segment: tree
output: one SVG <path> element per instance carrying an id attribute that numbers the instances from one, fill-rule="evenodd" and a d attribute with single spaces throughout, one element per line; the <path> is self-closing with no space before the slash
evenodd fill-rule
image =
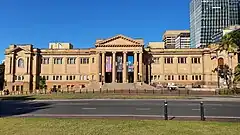
<path id="1" fill-rule="evenodd" d="M 219 44 L 219 46 L 217 50 L 221 52 L 221 51 L 225 51 L 229 54 L 230 53 L 234 53 L 234 55 L 238 54 L 239 56 L 240 44 L 240 30 L 236 30 L 236 31 L 231 32 L 225 35 L 222 39 Z M 234 79 L 232 81 L 232 75 L 233 77 L 232 71 L 233 70 L 228 67 L 230 66 L 224 65 L 223 71 L 224 69 L 224 72 L 222 73 L 227 74 L 223 76 L 226 77 L 228 77 L 225 79 L 227 84 L 228 84 L 228 89 L 231 83 L 240 81 L 240 67 L 239 63 L 235 69 L 234 75 Z M 231 78 L 228 78 L 229 75 L 230 71 L 231 70 Z"/>
<path id="2" fill-rule="evenodd" d="M 39 83 L 39 87 L 41 90 L 41 92 L 44 88 L 46 94 L 46 79 L 42 77 L 40 77 Z"/>
<path id="3" fill-rule="evenodd" d="M 225 64 L 225 65 L 220 66 L 214 69 L 213 72 L 217 72 L 218 73 L 218 77 L 223 78 L 224 78 L 224 79 L 226 82 L 228 89 L 231 87 L 232 83 L 232 81 L 233 73 L 231 68 L 229 68 L 229 66 Z"/>

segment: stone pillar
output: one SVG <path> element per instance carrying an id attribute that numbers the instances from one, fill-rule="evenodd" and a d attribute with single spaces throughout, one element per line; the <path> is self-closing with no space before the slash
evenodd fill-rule
<path id="1" fill-rule="evenodd" d="M 113 54 L 113 58 L 112 67 L 113 65 L 112 70 L 112 82 L 114 83 L 116 79 L 116 52 L 111 53 Z"/>
<path id="2" fill-rule="evenodd" d="M 137 56 L 137 52 L 134 52 L 134 82 L 135 84 L 138 80 L 138 69 Z"/>
<path id="3" fill-rule="evenodd" d="M 140 77 L 140 81 L 143 82 L 143 68 L 142 70 L 143 66 L 143 61 L 142 63 L 143 57 L 142 52 L 140 52 L 139 55 L 139 69 Z"/>
<path id="4" fill-rule="evenodd" d="M 100 82 L 100 75 L 99 77 L 100 69 L 100 65 L 101 67 L 100 60 L 100 55 L 98 51 L 96 54 L 96 64 L 97 68 L 96 81 L 99 82 Z"/>
<path id="5" fill-rule="evenodd" d="M 126 60 L 127 62 L 127 52 L 123 52 L 123 83 L 126 83 L 126 79 L 127 69 Z"/>
<path id="6" fill-rule="evenodd" d="M 102 78 L 102 82 L 105 82 L 105 52 L 102 52 L 102 73 L 101 74 Z"/>

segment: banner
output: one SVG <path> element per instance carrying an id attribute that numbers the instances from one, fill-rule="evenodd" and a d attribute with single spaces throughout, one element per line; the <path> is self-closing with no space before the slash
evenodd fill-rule
<path id="1" fill-rule="evenodd" d="M 112 57 L 110 56 L 106 56 L 106 72 L 112 72 Z"/>
<path id="2" fill-rule="evenodd" d="M 116 68 L 117 72 L 122 72 L 123 68 L 122 58 L 124 57 L 120 56 L 117 56 L 116 64 L 117 66 L 117 70 Z"/>
<path id="3" fill-rule="evenodd" d="M 128 72 L 134 72 L 134 67 L 133 62 L 134 64 L 133 60 L 133 56 L 128 56 Z"/>

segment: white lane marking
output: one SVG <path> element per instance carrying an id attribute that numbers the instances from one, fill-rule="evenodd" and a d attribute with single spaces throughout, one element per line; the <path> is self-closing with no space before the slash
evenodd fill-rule
<path id="1" fill-rule="evenodd" d="M 89 103 L 57 103 L 57 105 L 89 105 Z"/>
<path id="2" fill-rule="evenodd" d="M 84 110 L 96 110 L 96 108 L 81 108 Z"/>
<path id="3" fill-rule="evenodd" d="M 143 111 L 147 111 L 152 109 L 149 108 L 136 108 L 136 110 Z"/>
<path id="4" fill-rule="evenodd" d="M 200 109 L 192 109 L 192 111 L 200 111 Z"/>

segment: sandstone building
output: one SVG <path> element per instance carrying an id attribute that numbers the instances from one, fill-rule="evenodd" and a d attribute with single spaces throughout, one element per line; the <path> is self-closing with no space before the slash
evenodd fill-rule
<path id="1" fill-rule="evenodd" d="M 33 45 L 26 44 L 16 45 L 10 45 L 5 51 L 5 79 L 7 84 L 5 89 L 9 89 L 11 91 L 33 91 L 40 88 L 38 86 L 40 77 L 45 78 L 46 80 L 48 90 L 54 87 L 64 89 L 64 90 L 73 88 L 78 89 L 89 86 L 90 84 L 95 83 L 99 84 L 99 86 L 103 84 L 116 83 L 116 84 L 123 83 L 127 84 L 145 82 L 141 84 L 162 83 L 173 83 L 185 85 L 189 85 L 198 83 L 203 86 L 216 86 L 218 79 L 216 73 L 211 72 L 219 63 L 223 64 L 224 63 L 228 64 L 233 69 L 237 64 L 237 57 L 232 54 L 227 54 L 224 52 L 217 52 L 210 48 L 198 49 L 164 49 L 164 45 L 160 42 L 149 42 L 145 48 L 143 39 L 135 39 L 122 35 L 118 35 L 107 39 L 102 39 L 96 40 L 95 48 L 81 49 L 74 48 L 72 44 L 68 43 L 50 43 L 47 49 L 34 48 Z"/>

